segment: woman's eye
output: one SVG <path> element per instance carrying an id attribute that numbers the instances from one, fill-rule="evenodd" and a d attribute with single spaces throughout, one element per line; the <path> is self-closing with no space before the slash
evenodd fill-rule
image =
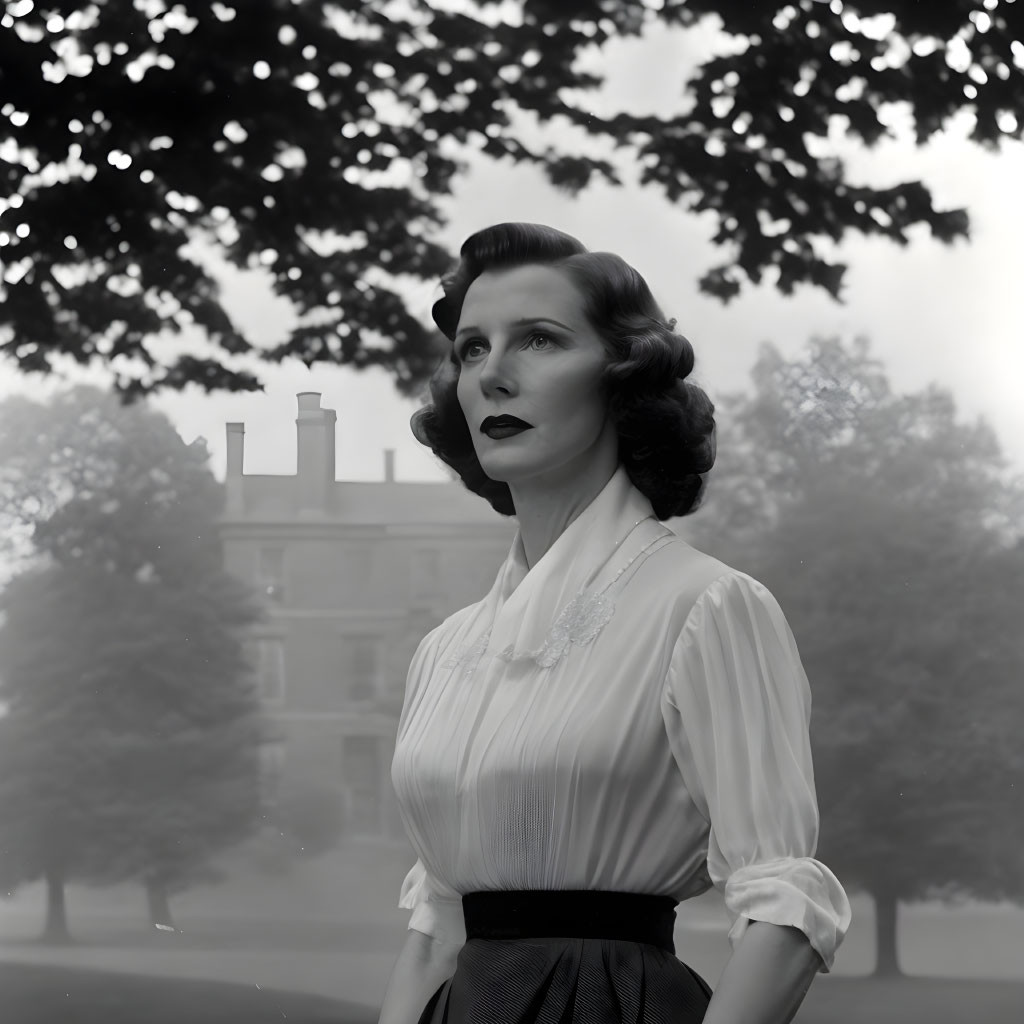
<path id="1" fill-rule="evenodd" d="M 480 346 L 486 349 L 486 343 L 480 339 L 471 339 L 462 343 L 457 353 L 461 362 L 472 358 L 479 353 L 474 352 L 475 347 Z M 541 347 L 546 347 L 554 343 L 551 336 L 544 332 L 534 331 L 525 336 L 527 345 L 534 345 L 541 342 Z"/>
<path id="2" fill-rule="evenodd" d="M 465 360 L 470 354 L 470 350 L 475 346 L 484 344 L 482 342 L 476 339 L 475 339 L 464 342 L 459 352 L 460 360 Z"/>

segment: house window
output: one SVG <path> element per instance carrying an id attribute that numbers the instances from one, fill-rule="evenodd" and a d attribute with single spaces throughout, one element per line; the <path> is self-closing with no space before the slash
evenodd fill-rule
<path id="1" fill-rule="evenodd" d="M 380 834 L 380 753 L 378 737 L 373 736 L 349 736 L 343 738 L 343 780 L 347 797 L 348 827 L 352 834 L 375 835 Z"/>
<path id="2" fill-rule="evenodd" d="M 275 603 L 283 603 L 285 595 L 284 546 L 261 546 L 258 551 L 256 575 L 256 582 L 259 592 Z"/>
<path id="3" fill-rule="evenodd" d="M 378 641 L 376 637 L 360 636 L 349 636 L 345 641 L 348 652 L 348 670 L 347 691 L 352 700 L 371 700 L 375 694 L 378 668 Z"/>
<path id="4" fill-rule="evenodd" d="M 261 638 L 256 641 L 255 650 L 255 668 L 258 693 L 261 700 L 269 702 L 279 702 L 284 699 L 285 679 L 284 644 L 280 639 Z"/>
<path id="5" fill-rule="evenodd" d="M 440 568 L 439 552 L 435 549 L 418 549 L 413 552 L 411 563 L 411 571 L 410 575 L 411 597 L 415 600 L 430 600 L 438 596 L 438 588 Z"/>

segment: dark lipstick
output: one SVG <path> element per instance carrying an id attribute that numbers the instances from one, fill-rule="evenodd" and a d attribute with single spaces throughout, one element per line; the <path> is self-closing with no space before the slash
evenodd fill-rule
<path id="1" fill-rule="evenodd" d="M 493 437 L 505 437 L 526 429 L 531 429 L 532 425 L 509 414 L 496 417 L 486 417 L 480 426 L 481 432 Z"/>

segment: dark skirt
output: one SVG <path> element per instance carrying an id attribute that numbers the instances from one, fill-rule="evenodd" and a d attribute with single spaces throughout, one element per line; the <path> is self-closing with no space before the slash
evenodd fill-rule
<path id="1" fill-rule="evenodd" d="M 455 973 L 432 996 L 419 1019 L 419 1024 L 648 1024 L 696 1024 L 703 1021 L 712 990 L 700 976 L 675 957 L 671 939 L 675 902 L 666 897 L 613 893 L 558 893 L 474 893 L 463 898 L 468 938 L 458 955 Z M 581 897 L 588 909 L 581 912 Z"/>

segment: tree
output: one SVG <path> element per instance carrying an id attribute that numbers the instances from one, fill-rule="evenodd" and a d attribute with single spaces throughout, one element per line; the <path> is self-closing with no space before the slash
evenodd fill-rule
<path id="1" fill-rule="evenodd" d="M 705 545 L 763 580 L 777 596 L 793 628 L 813 690 L 816 780 L 822 817 L 822 857 L 847 884 L 872 892 L 877 906 L 878 973 L 896 973 L 897 902 L 937 898 L 1024 899 L 1024 869 L 1018 852 L 1024 837 L 1024 757 L 1018 740 L 1024 723 L 1024 649 L 1017 620 L 1024 597 L 1024 545 L 1020 539 L 1024 491 L 1007 473 L 994 436 L 985 424 L 960 423 L 950 396 L 933 387 L 916 394 L 895 395 L 864 344 L 817 339 L 801 357 L 788 362 L 768 345 L 755 370 L 755 392 L 727 403 L 732 434 L 723 439 L 724 476 L 755 471 L 764 499 L 757 520 L 723 514 L 738 489 L 727 485 L 716 500 L 712 476 L 708 517 L 695 527 Z"/>
<path id="2" fill-rule="evenodd" d="M 154 923 L 170 924 L 169 893 L 206 878 L 216 854 L 248 836 L 260 821 L 259 756 L 263 724 L 242 645 L 245 631 L 261 615 L 250 591 L 224 571 L 215 527 L 222 491 L 208 470 L 202 445 L 185 446 L 166 419 L 137 404 L 123 409 L 116 397 L 81 387 L 42 407 L 18 400 L 0 406 L 0 442 L 8 507 L 31 519 L 39 559 L 0 594 L 0 678 L 8 712 L 0 721 L 0 874 L 12 885 L 42 877 L 49 887 L 47 937 L 67 936 L 62 892 L 68 879 L 103 884 L 136 880 L 146 887 Z M 65 481 L 68 492 L 59 501 L 54 484 Z"/>
<path id="3" fill-rule="evenodd" d="M 604 0 L 480 2 L 466 14 L 439 0 L 332 2 L 309 0 L 248 0 L 243 4 L 156 0 L 17 0 L 0 20 L 0 165 L 6 197 L 1 204 L 0 347 L 25 371 L 48 372 L 58 353 L 107 367 L 127 395 L 194 382 L 206 389 L 256 389 L 259 381 L 234 358 L 241 355 L 388 368 L 402 393 L 415 394 L 437 358 L 436 336 L 407 310 L 401 282 L 436 279 L 450 261 L 435 237 L 442 220 L 437 198 L 449 194 L 467 152 L 540 166 L 553 184 L 574 195 L 596 176 L 614 184 L 657 187 L 671 202 L 713 215 L 728 258 L 701 278 L 702 289 L 727 301 L 748 281 L 768 280 L 787 294 L 803 282 L 840 296 L 844 268 L 825 247 L 851 231 L 906 242 L 909 227 L 925 224 L 944 243 L 968 233 L 964 210 L 938 210 L 920 181 L 875 188 L 850 181 L 827 141 L 833 125 L 869 146 L 888 135 L 886 108 L 902 105 L 923 142 L 963 109 L 974 113 L 973 140 L 990 147 L 1024 129 L 1024 7 L 965 0 L 929 5 L 912 0 L 730 4 L 699 0 Z M 604 79 L 581 65 L 611 39 L 707 23 L 721 28 L 722 53 L 685 73 L 678 111 L 670 116 L 597 115 L 590 100 Z M 258 351 L 221 306 L 215 276 L 185 246 L 199 240 L 239 267 L 263 266 L 296 311 L 297 325 L 279 345 Z M 148 345 L 156 334 L 194 325 L 210 340 L 213 355 L 183 354 L 161 366 Z M 558 144 L 530 143 L 530 122 L 558 129 Z"/>

